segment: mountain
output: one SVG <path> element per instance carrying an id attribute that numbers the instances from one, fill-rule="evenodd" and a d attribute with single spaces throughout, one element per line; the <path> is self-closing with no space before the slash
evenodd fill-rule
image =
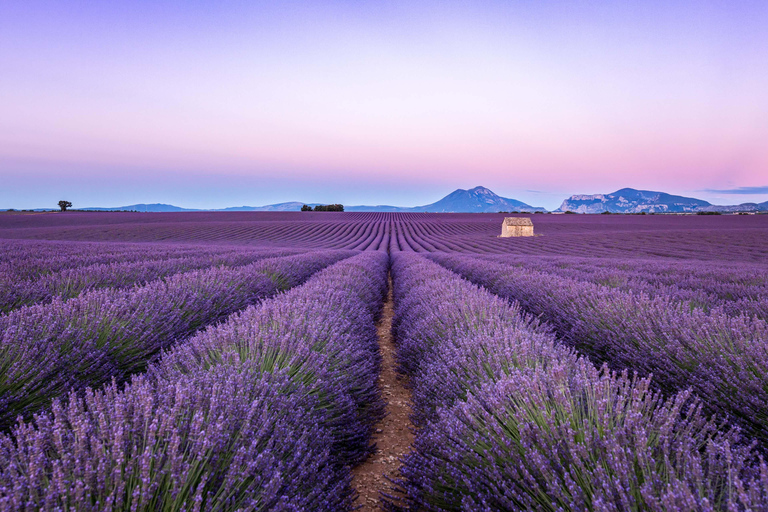
<path id="1" fill-rule="evenodd" d="M 544 208 L 531 206 L 518 200 L 500 197 L 487 188 L 479 186 L 469 190 L 458 189 L 435 203 L 410 209 L 410 211 L 421 212 L 457 212 L 480 213 L 496 213 L 500 211 L 519 211 L 523 212 L 546 211 Z"/>
<path id="2" fill-rule="evenodd" d="M 313 207 L 321 203 L 284 202 L 286 203 L 281 203 L 257 207 L 244 206 L 238 207 L 230 207 L 213 211 L 300 211 L 302 206 L 306 204 Z"/>
<path id="3" fill-rule="evenodd" d="M 625 188 L 610 194 L 580 195 L 574 195 L 564 201 L 557 211 L 570 211 L 580 213 L 601 213 L 605 212 L 616 213 L 672 213 L 695 212 L 743 212 L 768 210 L 768 202 L 758 204 L 754 203 L 745 203 L 738 205 L 714 205 L 704 200 L 668 194 L 663 192 L 648 191 Z"/>
<path id="4" fill-rule="evenodd" d="M 675 212 L 692 212 L 703 207 L 712 206 L 708 202 L 701 200 L 659 192 L 638 190 L 629 188 L 625 188 L 610 194 L 582 195 L 575 195 L 564 201 L 558 210 L 563 211 L 572 211 L 580 213 L 601 213 L 607 211 L 613 213 L 635 213 L 646 212 L 650 213 Z"/>
<path id="5" fill-rule="evenodd" d="M 117 207 L 106 208 L 100 207 L 83 208 L 83 210 L 94 211 L 128 211 L 151 212 L 174 212 L 211 211 L 300 211 L 302 206 L 308 203 L 296 202 L 288 202 L 255 207 L 249 206 L 231 207 L 211 210 L 182 208 L 172 205 L 158 203 L 152 204 L 139 204 Z M 320 203 L 309 203 L 310 207 Z"/>
<path id="6" fill-rule="evenodd" d="M 604 212 L 619 213 L 640 213 L 693 212 L 712 205 L 706 201 L 680 196 L 676 196 L 661 192 L 637 190 L 630 188 L 625 188 L 610 194 L 582 195 L 574 195 L 564 201 L 558 211 L 571 211 L 579 213 L 600 213 Z"/>
<path id="7" fill-rule="evenodd" d="M 401 207 L 386 205 L 378 205 L 374 206 L 362 205 L 353 205 L 351 206 L 345 206 L 345 211 L 350 212 L 402 212 L 415 211 L 409 207 Z"/>
<path id="8" fill-rule="evenodd" d="M 696 211 L 738 212 L 745 212 L 764 211 L 768 210 L 768 202 L 758 204 L 756 203 L 744 203 L 737 205 L 712 205 L 700 208 Z"/>
<path id="9" fill-rule="evenodd" d="M 159 203 L 152 204 L 137 204 L 125 206 L 108 208 L 100 207 L 96 207 L 82 208 L 82 210 L 95 211 L 128 211 L 151 212 L 181 212 L 185 211 L 189 212 L 194 211 L 199 211 L 201 210 L 183 208 L 172 205 Z"/>
<path id="10" fill-rule="evenodd" d="M 414 207 L 399 207 L 383 205 L 377 206 L 355 206 L 345 207 L 345 211 L 379 211 L 412 212 L 465 213 L 496 213 L 500 211 L 518 211 L 522 212 L 547 211 L 543 208 L 531 206 L 518 200 L 500 197 L 490 190 L 481 186 L 468 190 L 458 189 L 436 202 L 427 205 Z"/>

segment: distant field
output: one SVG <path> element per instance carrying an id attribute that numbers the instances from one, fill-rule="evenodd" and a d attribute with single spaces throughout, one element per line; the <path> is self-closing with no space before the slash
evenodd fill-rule
<path id="1" fill-rule="evenodd" d="M 485 254 L 568 255 L 592 257 L 670 258 L 764 262 L 768 257 L 768 215 L 745 216 L 531 215 L 537 236 L 533 238 L 497 239 L 504 214 L 473 214 L 261 212 L 231 213 L 70 213 L 65 214 L 25 215 L 0 215 L 0 239 L 144 242 L 241 245 L 306 249 L 332 248 L 340 249 L 430 252 L 459 252 Z"/>
<path id="2" fill-rule="evenodd" d="M 0 510 L 380 510 L 547 510 L 768 510 L 768 260 L 768 216 L 532 215 L 536 237 L 498 238 L 504 214 L 341 213 L 88 213 L 0 214 Z"/>

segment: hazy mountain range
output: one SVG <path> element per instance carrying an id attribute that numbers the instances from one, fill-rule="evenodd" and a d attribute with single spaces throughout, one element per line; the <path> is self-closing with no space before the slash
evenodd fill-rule
<path id="1" fill-rule="evenodd" d="M 598 213 L 673 213 L 717 211 L 729 212 L 768 211 L 768 201 L 761 203 L 745 203 L 737 205 L 713 205 L 707 201 L 659 192 L 625 188 L 609 194 L 581 195 L 574 195 L 564 201 L 555 212 Z M 404 207 L 385 205 L 372 206 L 362 205 L 345 206 L 345 211 L 356 212 L 378 211 L 391 212 L 454 212 L 458 213 L 535 212 L 543 212 L 548 211 L 541 207 L 532 206 L 518 200 L 501 197 L 485 187 L 479 186 L 468 190 L 458 189 L 438 201 L 424 206 Z M 230 207 L 216 210 L 189 209 L 167 204 L 137 204 L 112 208 L 94 207 L 82 209 L 97 211 L 105 210 L 153 212 L 224 211 L 299 211 L 304 204 L 315 206 L 320 203 L 285 202 L 270 205 Z"/>
<path id="2" fill-rule="evenodd" d="M 167 204 L 158 203 L 150 204 L 144 204 L 144 203 L 125 206 L 108 208 L 100 207 L 95 207 L 83 208 L 83 210 L 94 211 L 129 211 L 152 212 L 176 212 L 209 211 L 300 211 L 302 206 L 306 204 L 313 206 L 320 204 L 320 203 L 287 202 L 257 207 L 247 206 L 231 207 L 220 209 L 211 210 L 189 209 Z"/>
<path id="3" fill-rule="evenodd" d="M 345 206 L 345 211 L 354 212 L 380 211 L 391 212 L 446 212 L 495 213 L 501 211 L 515 211 L 531 213 L 537 211 L 546 212 L 544 208 L 531 206 L 518 200 L 500 197 L 487 188 L 478 186 L 470 190 L 459 189 L 436 202 L 427 205 L 414 207 L 402 207 L 386 205 L 369 206 L 365 205 L 359 205 Z M 263 206 L 242 206 L 208 211 L 299 211 L 304 204 L 315 207 L 318 203 L 286 202 Z M 137 204 L 125 206 L 108 208 L 83 208 L 87 210 L 108 210 L 164 212 L 203 211 L 181 208 L 176 206 L 164 204 Z"/>

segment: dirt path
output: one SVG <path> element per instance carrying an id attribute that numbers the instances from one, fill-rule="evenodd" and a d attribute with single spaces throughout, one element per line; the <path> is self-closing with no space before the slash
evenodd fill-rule
<path id="1" fill-rule="evenodd" d="M 392 282 L 390 278 L 388 295 L 378 327 L 379 343 L 383 361 L 379 383 L 386 406 L 387 416 L 377 425 L 373 440 L 377 446 L 377 451 L 364 462 L 353 470 L 353 485 L 359 493 L 358 503 L 361 512 L 380 511 L 380 491 L 389 492 L 391 485 L 387 479 L 396 478 L 399 466 L 399 458 L 409 450 L 413 440 L 412 425 L 409 417 L 410 413 L 411 394 L 404 386 L 396 371 L 395 354 L 396 350 L 392 336 L 391 329 L 393 314 Z"/>

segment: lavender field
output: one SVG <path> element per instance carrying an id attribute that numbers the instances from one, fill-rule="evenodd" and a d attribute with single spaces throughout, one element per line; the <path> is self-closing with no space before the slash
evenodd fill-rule
<path id="1" fill-rule="evenodd" d="M 768 215 L 677 216 L 647 215 L 532 215 L 536 237 L 497 238 L 505 214 L 354 213 L 0 213 L 0 510 L 187 510 L 664 511 L 768 511 Z M 388 451 L 397 441 L 383 424 L 397 406 L 407 407 L 412 443 L 398 451 Z M 394 361 L 383 357 L 382 325 L 394 342 Z M 395 366 L 397 382 L 382 378 L 388 364 Z M 377 478 L 362 479 L 373 460 Z"/>

